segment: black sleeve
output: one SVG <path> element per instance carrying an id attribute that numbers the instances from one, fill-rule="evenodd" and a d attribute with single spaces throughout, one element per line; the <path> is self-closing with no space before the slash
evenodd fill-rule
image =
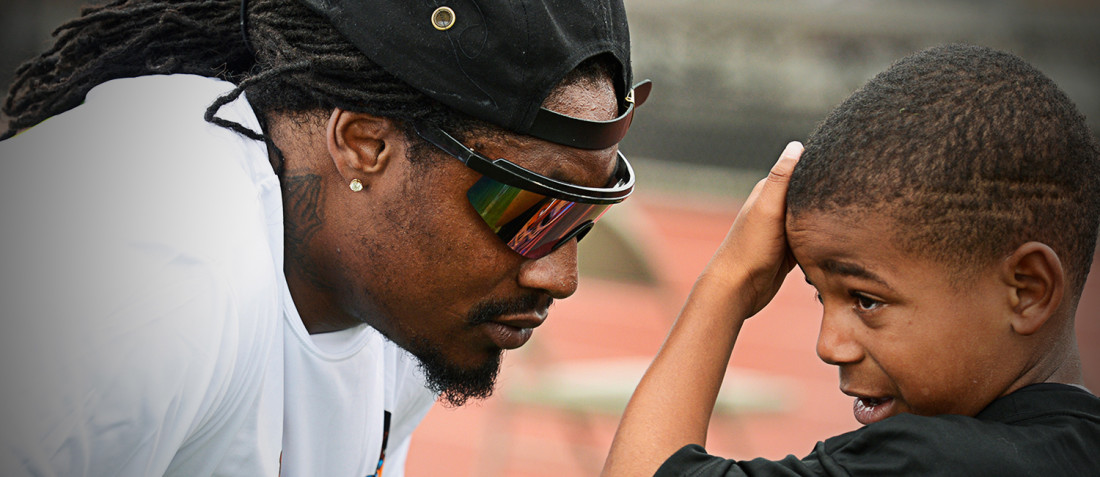
<path id="1" fill-rule="evenodd" d="M 704 448 L 697 445 L 686 445 L 670 457 L 657 472 L 657 476 L 719 476 L 728 477 L 751 476 L 818 476 L 831 477 L 900 475 L 929 476 L 984 476 L 1081 475 L 1077 472 L 1043 472 L 1052 469 L 1079 469 L 1082 454 L 1095 454 L 1081 450 L 1069 452 L 1065 449 L 1083 449 L 1071 428 L 1083 425 L 1084 420 L 1071 416 L 1052 416 L 1034 425 L 1012 425 L 960 416 L 921 417 L 910 414 L 903 414 L 817 443 L 811 453 L 800 459 L 792 455 L 777 461 L 762 459 L 735 461 L 707 454 Z"/>
<path id="2" fill-rule="evenodd" d="M 709 476 L 736 477 L 746 476 L 807 477 L 813 476 L 848 477 L 848 473 L 824 454 L 824 443 L 819 442 L 812 453 L 802 460 L 790 454 L 782 460 L 774 461 L 760 458 L 746 461 L 737 461 L 725 459 L 707 454 L 703 447 L 696 445 L 689 445 L 682 448 L 674 454 L 660 467 L 655 476 L 666 477 L 692 476 L 697 477 Z M 819 455 L 824 456 L 824 461 L 819 459 Z"/>

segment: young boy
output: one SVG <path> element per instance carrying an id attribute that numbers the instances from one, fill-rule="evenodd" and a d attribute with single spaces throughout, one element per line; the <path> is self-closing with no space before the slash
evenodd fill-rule
<path id="1" fill-rule="evenodd" d="M 727 237 L 696 284 L 681 315 L 626 409 L 604 470 L 605 475 L 918 475 L 1100 475 L 1100 400 L 1084 388 L 1073 323 L 1076 306 L 1092 260 L 1100 218 L 1100 151 L 1082 116 L 1055 84 L 1017 57 L 985 48 L 955 45 L 929 49 L 903 59 L 865 85 L 830 114 L 802 149 L 798 142 L 789 145 L 767 179 L 755 188 Z M 854 398 L 854 416 L 865 427 L 821 442 L 802 459 L 732 461 L 706 454 L 703 446 L 713 403 L 741 325 L 769 302 L 795 263 L 818 292 L 824 310 L 817 347 L 819 358 L 840 368 L 840 390 Z"/>

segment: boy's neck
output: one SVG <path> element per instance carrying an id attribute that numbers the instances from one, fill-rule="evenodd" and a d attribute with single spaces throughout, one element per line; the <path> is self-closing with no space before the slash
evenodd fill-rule
<path id="1" fill-rule="evenodd" d="M 1039 379 L 1034 382 L 1045 382 L 1066 384 L 1084 388 L 1083 372 L 1075 337 L 1071 334 L 1069 338 L 1063 341 L 1064 345 L 1054 347 L 1046 357 L 1045 361 L 1050 367 L 1050 371 L 1045 371 L 1042 367 L 1042 362 L 1034 369 L 1040 372 Z"/>

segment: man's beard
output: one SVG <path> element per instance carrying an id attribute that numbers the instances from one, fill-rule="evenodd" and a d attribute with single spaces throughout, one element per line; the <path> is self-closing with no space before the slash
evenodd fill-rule
<path id="1" fill-rule="evenodd" d="M 438 348 L 419 338 L 411 347 L 411 352 L 417 357 L 420 368 L 426 377 L 428 388 L 439 395 L 439 399 L 446 405 L 456 407 L 462 406 L 470 399 L 484 399 L 491 396 L 500 367 L 503 351 L 498 352 L 480 366 L 472 369 L 465 368 L 452 364 L 439 352 Z"/>
<path id="2" fill-rule="evenodd" d="M 428 388 L 439 395 L 442 402 L 446 405 L 456 407 L 462 406 L 470 399 L 484 399 L 492 396 L 503 355 L 503 350 L 499 350 L 482 364 L 474 368 L 464 368 L 449 361 L 437 346 L 422 337 L 417 337 L 411 340 L 407 350 L 418 359 L 420 368 L 426 377 Z M 490 322 L 503 315 L 528 312 L 536 308 L 539 298 L 533 294 L 517 300 L 486 302 L 479 305 L 470 311 L 465 320 L 468 327 L 473 327 Z"/>

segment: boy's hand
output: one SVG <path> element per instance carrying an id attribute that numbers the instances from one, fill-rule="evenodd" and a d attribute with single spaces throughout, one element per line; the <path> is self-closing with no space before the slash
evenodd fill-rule
<path id="1" fill-rule="evenodd" d="M 803 150 L 802 144 L 796 141 L 788 144 L 766 178 L 757 183 L 735 220 L 727 236 L 700 277 L 700 281 L 713 279 L 732 292 L 740 294 L 749 317 L 758 312 L 774 297 L 785 277 L 795 264 L 788 247 L 785 232 L 785 200 L 790 176 Z"/>
<path id="2" fill-rule="evenodd" d="M 661 350 L 641 381 L 624 414 L 604 468 L 604 477 L 652 475 L 664 460 L 686 444 L 704 445 L 711 414 L 738 334 L 745 318 L 757 312 L 772 299 L 794 262 L 789 252 L 785 232 L 785 199 L 789 177 L 802 152 L 802 144 L 793 141 L 786 148 L 766 179 L 757 184 L 738 215 L 729 233 L 696 283 Z"/>

